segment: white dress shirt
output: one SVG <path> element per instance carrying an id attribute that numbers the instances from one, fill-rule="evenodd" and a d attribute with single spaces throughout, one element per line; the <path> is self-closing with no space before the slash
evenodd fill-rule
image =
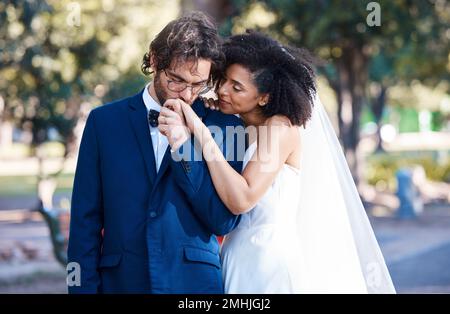
<path id="1" fill-rule="evenodd" d="M 168 141 L 166 136 L 162 135 L 157 127 L 152 127 L 149 123 L 149 127 L 152 141 L 153 150 L 155 155 L 156 167 L 156 172 L 158 172 L 163 158 L 168 146 Z M 148 83 L 143 92 L 143 101 L 146 107 L 147 111 L 147 118 L 150 109 L 156 110 L 156 111 L 160 112 L 161 106 L 157 101 L 153 99 L 149 92 L 149 86 L 153 83 Z"/>

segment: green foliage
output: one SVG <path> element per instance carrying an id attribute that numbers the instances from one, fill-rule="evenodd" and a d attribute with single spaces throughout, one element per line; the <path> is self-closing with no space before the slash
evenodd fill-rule
<path id="1" fill-rule="evenodd" d="M 356 47 L 363 52 L 367 63 L 369 80 L 389 87 L 398 82 L 410 82 L 418 79 L 429 85 L 434 85 L 441 81 L 450 79 L 448 59 L 450 44 L 448 29 L 450 22 L 450 5 L 447 1 L 399 0 L 386 0 L 376 1 L 381 6 L 381 26 L 367 26 L 366 19 L 370 12 L 366 8 L 370 1 L 340 0 L 324 0 L 318 1 L 300 0 L 296 1 L 284 0 L 272 0 L 243 2 L 235 0 L 234 3 L 240 16 L 233 17 L 236 31 L 241 31 L 246 27 L 259 28 L 286 42 L 312 50 L 317 56 L 329 62 L 321 70 L 331 82 L 339 80 L 337 63 L 342 57 L 348 47 Z M 265 28 L 259 23 L 248 20 L 249 11 L 262 5 L 276 16 L 276 21 Z"/>
<path id="2" fill-rule="evenodd" d="M 38 179 L 36 176 L 0 176 L 0 197 L 5 197 L 28 196 L 36 194 L 36 186 Z M 57 194 L 63 193 L 64 194 L 70 194 L 73 186 L 74 174 L 67 174 L 63 173 L 57 177 L 57 188 L 55 192 Z"/>
<path id="3" fill-rule="evenodd" d="M 272 0 L 243 2 L 235 0 L 234 4 L 238 8 L 237 12 L 244 16 L 246 11 L 252 9 L 255 3 L 263 4 L 269 12 L 276 14 L 276 21 L 264 30 L 271 32 L 284 41 L 311 49 L 322 58 L 332 62 L 341 57 L 342 48 L 349 45 L 354 45 L 362 48 L 370 63 L 370 75 L 372 80 L 379 81 L 390 79 L 423 79 L 434 85 L 438 80 L 449 79 L 448 68 L 448 52 L 450 48 L 450 43 L 448 35 L 448 26 L 450 22 L 450 11 L 449 4 L 445 1 L 431 1 L 415 0 L 411 1 L 397 0 L 387 0 L 375 1 L 380 4 L 381 12 L 381 26 L 367 26 L 366 19 L 368 15 L 367 4 L 372 1 L 335 0 L 308 1 Z M 234 18 L 235 24 L 239 24 L 239 18 Z"/>
<path id="4" fill-rule="evenodd" d="M 450 182 L 450 160 L 442 164 L 438 163 L 430 152 L 426 153 L 416 154 L 387 154 L 385 153 L 372 155 L 367 158 L 366 165 L 367 165 L 366 178 L 367 182 L 372 185 L 380 185 L 387 188 L 388 190 L 395 191 L 396 187 L 396 173 L 400 168 L 407 167 L 412 167 L 418 165 L 422 166 L 424 168 L 427 178 L 434 181 Z"/>
<path id="5" fill-rule="evenodd" d="M 380 5 L 381 26 L 369 26 L 367 22 L 368 15 L 376 11 L 367 10 L 368 0 L 359 1 L 353 0 L 265 0 L 244 2 L 239 0 L 234 0 L 237 16 L 231 17 L 234 26 L 230 28 L 232 32 L 241 32 L 246 28 L 253 28 L 261 30 L 286 43 L 309 49 L 313 54 L 326 61 L 325 65 L 319 67 L 319 72 L 325 76 L 336 94 L 338 105 L 339 132 L 345 151 L 356 150 L 359 140 L 359 125 L 372 119 L 365 110 L 361 117 L 362 108 L 369 105 L 378 128 L 387 117 L 385 107 L 386 103 L 398 104 L 400 98 L 409 107 L 433 111 L 445 109 L 439 107 L 445 97 L 430 97 L 430 90 L 424 92 L 418 87 L 414 92 L 411 87 L 416 81 L 425 86 L 441 86 L 444 94 L 448 94 L 450 77 L 448 53 L 450 49 L 450 38 L 448 30 L 450 23 L 450 5 L 449 1 L 427 0 L 381 0 L 373 2 Z M 417 118 L 407 116 L 399 127 L 403 130 L 418 130 Z M 389 91 L 401 83 L 408 88 L 393 100 Z M 259 18 L 250 19 L 252 11 L 260 11 L 265 8 L 265 14 L 258 14 Z M 346 119 L 343 112 L 352 110 L 352 120 Z M 355 177 L 357 168 L 353 161 L 349 166 Z M 393 177 L 388 172 L 384 177 Z M 261 20 L 264 15 L 266 21 Z"/>
<path id="6" fill-rule="evenodd" d="M 415 110 L 411 108 L 395 108 L 395 109 L 398 113 L 400 117 L 399 124 L 399 132 L 418 132 L 419 130 L 419 119 L 418 112 Z"/>
<path id="7" fill-rule="evenodd" d="M 132 72 L 131 71 L 128 73 L 126 73 L 120 77 L 115 81 L 110 83 L 109 91 L 104 95 L 106 96 L 102 98 L 105 103 L 120 99 L 138 93 L 145 85 L 148 79 L 136 71 Z"/>
<path id="8" fill-rule="evenodd" d="M 58 132 L 61 142 L 65 144 L 73 140 L 73 129 L 79 117 L 79 107 L 85 101 L 94 106 L 103 102 L 104 92 L 114 85 L 115 92 L 123 97 L 135 91 L 130 89 L 130 80 L 122 80 L 122 76 L 137 75 L 141 59 L 154 35 L 170 20 L 178 15 L 178 0 L 172 0 L 161 3 L 155 0 L 144 1 L 136 0 L 85 0 L 81 1 L 63 0 L 9 0 L 0 2 L 0 95 L 5 101 L 5 111 L 0 119 L 12 120 L 21 128 L 32 132 L 32 145 L 37 146 L 49 140 L 49 130 L 53 129 Z"/>

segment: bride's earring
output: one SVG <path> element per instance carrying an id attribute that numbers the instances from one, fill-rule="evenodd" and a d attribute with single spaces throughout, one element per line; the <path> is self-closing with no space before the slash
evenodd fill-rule
<path id="1" fill-rule="evenodd" d="M 267 95 L 265 95 L 261 97 L 260 98 L 258 104 L 260 107 L 264 107 L 266 104 L 267 106 L 267 104 L 269 100 L 269 95 L 265 94 Z"/>

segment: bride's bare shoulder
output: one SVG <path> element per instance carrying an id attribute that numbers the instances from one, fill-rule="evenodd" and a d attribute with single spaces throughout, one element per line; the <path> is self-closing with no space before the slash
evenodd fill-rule
<path id="1" fill-rule="evenodd" d="M 299 136 L 298 132 L 298 128 L 297 126 L 292 124 L 288 117 L 281 115 L 274 115 L 266 120 L 266 125 L 270 127 L 276 127 L 273 131 L 278 130 L 279 134 L 283 134 L 284 135 L 289 136 L 290 140 Z"/>
<path id="2" fill-rule="evenodd" d="M 280 151 L 284 151 L 287 157 L 285 163 L 299 170 L 300 166 L 299 160 L 301 149 L 301 136 L 299 130 L 299 126 L 294 125 L 286 116 L 277 115 L 270 118 L 270 121 L 268 121 L 268 125 L 276 126 L 273 131 L 277 133 L 280 140 Z"/>
<path id="3" fill-rule="evenodd" d="M 275 115 L 270 117 L 266 120 L 266 124 L 269 126 L 282 126 L 291 127 L 292 125 L 292 124 L 289 119 L 285 116 L 281 115 Z"/>

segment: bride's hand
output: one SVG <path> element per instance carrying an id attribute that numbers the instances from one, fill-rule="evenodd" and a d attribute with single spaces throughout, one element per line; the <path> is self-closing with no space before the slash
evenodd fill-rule
<path id="1" fill-rule="evenodd" d="M 218 102 L 220 102 L 216 99 L 211 98 L 201 97 L 201 99 L 204 103 L 204 106 L 212 110 L 220 110 L 220 108 Z"/>

